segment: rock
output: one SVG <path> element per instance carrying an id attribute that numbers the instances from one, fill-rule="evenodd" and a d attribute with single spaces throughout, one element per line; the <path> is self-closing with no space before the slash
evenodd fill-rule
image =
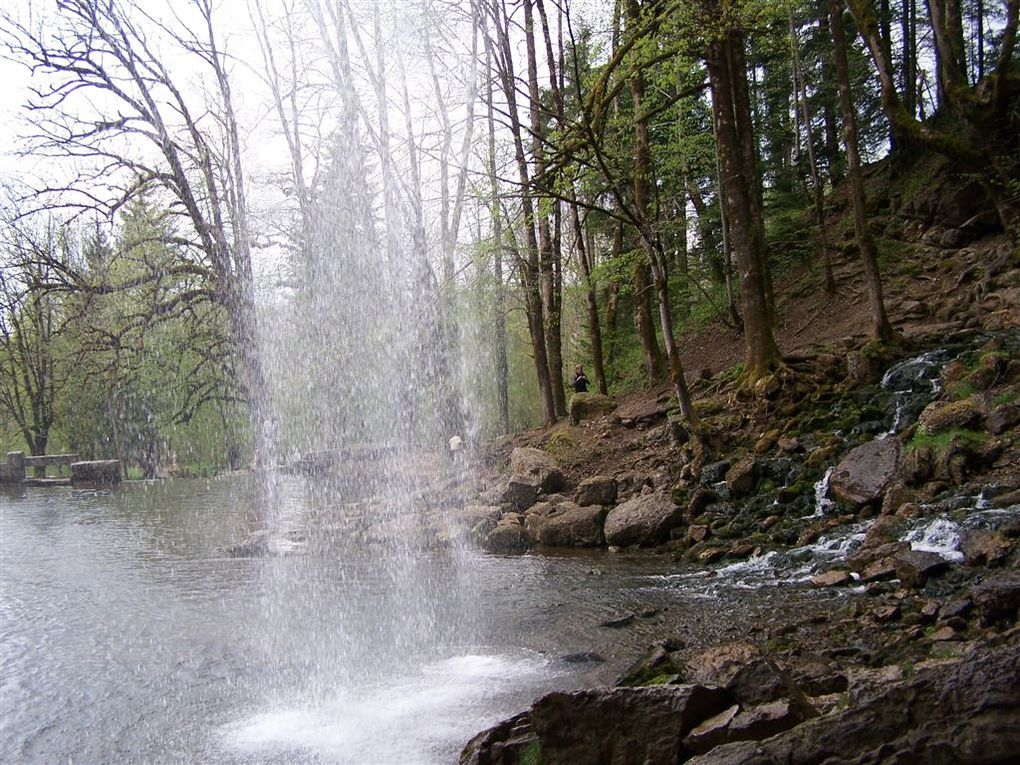
<path id="1" fill-rule="evenodd" d="M 953 641 L 960 639 L 956 629 L 951 626 L 943 626 L 932 633 L 928 638 L 932 643 Z"/>
<path id="2" fill-rule="evenodd" d="M 616 501 L 617 491 L 617 483 L 615 478 L 604 476 L 597 476 L 584 479 L 580 484 L 576 496 L 577 504 L 582 506 L 591 505 L 610 505 Z"/>
<path id="3" fill-rule="evenodd" d="M 785 695 L 792 686 L 792 681 L 781 674 L 777 666 L 763 657 L 759 648 L 749 642 L 737 641 L 715 646 L 699 652 L 687 658 L 684 664 L 684 681 L 700 685 L 715 686 L 725 689 L 733 699 L 743 705 L 755 705 L 775 700 Z"/>
<path id="4" fill-rule="evenodd" d="M 242 541 L 238 543 L 223 548 L 224 553 L 231 557 L 244 558 L 264 557 L 271 554 L 270 539 L 270 535 L 268 531 L 259 531 L 252 534 Z"/>
<path id="5" fill-rule="evenodd" d="M 450 511 L 450 526 L 458 530 L 468 530 L 476 528 L 481 523 L 490 522 L 494 524 L 498 521 L 502 513 L 500 507 L 495 505 L 468 505 L 462 509 Z"/>
<path id="6" fill-rule="evenodd" d="M 804 451 L 801 443 L 797 438 L 784 436 L 778 439 L 777 445 L 781 452 L 788 454 L 792 454 Z"/>
<path id="7" fill-rule="evenodd" d="M 951 600 L 944 604 L 938 611 L 938 618 L 942 621 L 960 617 L 965 617 L 974 610 L 974 604 L 972 599 L 967 597 Z"/>
<path id="8" fill-rule="evenodd" d="M 687 517 L 692 519 L 698 516 L 711 504 L 719 499 L 718 495 L 710 489 L 704 487 L 700 487 L 695 490 L 690 499 L 687 506 Z"/>
<path id="9" fill-rule="evenodd" d="M 678 678 L 682 668 L 674 661 L 672 652 L 676 650 L 679 646 L 670 641 L 659 641 L 652 646 L 648 654 L 637 661 L 626 670 L 616 685 L 628 687 L 663 684 L 664 680 L 672 680 Z"/>
<path id="10" fill-rule="evenodd" d="M 923 587 L 927 580 L 944 572 L 949 569 L 949 562 L 936 553 L 932 552 L 908 549 L 897 553 L 893 558 L 896 575 L 905 585 L 916 588 Z"/>
<path id="11" fill-rule="evenodd" d="M 828 587 L 843 586 L 853 582 L 853 578 L 849 571 L 841 570 L 831 570 L 820 574 L 812 576 L 810 580 L 811 585 L 815 587 Z"/>
<path id="12" fill-rule="evenodd" d="M 840 462 L 830 479 L 829 490 L 832 495 L 845 502 L 857 507 L 880 501 L 886 489 L 896 474 L 900 451 L 900 443 L 895 437 L 868 442 L 851 450 Z"/>
<path id="13" fill-rule="evenodd" d="M 465 747 L 459 758 L 459 765 L 515 765 L 522 762 L 522 754 L 530 748 L 537 749 L 537 738 L 531 726 L 529 712 L 522 712 L 474 736 Z"/>
<path id="14" fill-rule="evenodd" d="M 570 501 L 566 501 L 551 507 L 545 512 L 532 512 L 526 516 L 525 525 L 528 535 L 535 543 L 545 546 L 574 547 L 593 547 L 603 544 L 603 522 L 607 512 L 601 505 L 590 505 L 582 507 Z"/>
<path id="15" fill-rule="evenodd" d="M 617 500 L 625 499 L 642 493 L 646 487 L 653 487 L 652 477 L 642 474 L 628 471 L 620 474 L 616 477 L 617 491 Z"/>
<path id="16" fill-rule="evenodd" d="M 703 466 L 700 478 L 702 484 L 707 486 L 716 484 L 724 480 L 726 474 L 730 467 L 731 462 L 723 460 Z"/>
<path id="17" fill-rule="evenodd" d="M 902 505 L 911 502 L 915 499 L 915 493 L 901 482 L 897 481 L 891 484 L 887 489 L 882 503 L 881 510 L 882 515 L 895 515 Z"/>
<path id="18" fill-rule="evenodd" d="M 899 468 L 899 475 L 907 485 L 918 486 L 924 483 L 934 474 L 935 460 L 933 451 L 925 447 L 907 449 L 902 456 Z"/>
<path id="19" fill-rule="evenodd" d="M 120 463 L 116 460 L 101 460 L 99 461 L 85 461 L 71 463 L 70 468 L 72 484 L 80 484 L 111 485 L 119 484 L 121 480 Z"/>
<path id="20" fill-rule="evenodd" d="M 775 701 L 743 709 L 735 705 L 698 726 L 683 739 L 684 746 L 692 752 L 698 753 L 705 752 L 721 744 L 736 741 L 761 740 L 790 729 L 804 721 L 805 717 L 799 708 L 786 699 L 780 699 Z"/>
<path id="21" fill-rule="evenodd" d="M 507 486 L 502 495 L 502 501 L 513 505 L 520 510 L 524 510 L 534 505 L 541 490 L 539 481 L 531 477 L 512 476 L 509 480 Z"/>
<path id="22" fill-rule="evenodd" d="M 553 457 L 542 450 L 532 447 L 518 447 L 513 450 L 510 460 L 511 472 L 514 477 L 527 477 L 537 481 L 542 493 L 550 493 L 558 491 L 564 487 L 563 475 L 558 465 Z"/>
<path id="23" fill-rule="evenodd" d="M 708 525 L 692 525 L 688 527 L 685 539 L 689 542 L 696 544 L 701 542 L 708 538 L 710 531 Z"/>
<path id="24" fill-rule="evenodd" d="M 657 400 L 642 399 L 634 401 L 621 407 L 616 410 L 616 415 L 625 426 L 632 427 L 643 425 L 648 425 L 666 418 L 668 409 L 668 405 Z"/>
<path id="25" fill-rule="evenodd" d="M 866 565 L 860 573 L 861 582 L 866 583 L 895 579 L 897 574 L 895 560 L 892 558 L 881 558 Z"/>
<path id="26" fill-rule="evenodd" d="M 901 611 L 899 606 L 895 604 L 880 606 L 874 610 L 872 614 L 876 622 L 883 623 L 899 620 L 901 616 Z"/>
<path id="27" fill-rule="evenodd" d="M 759 468 L 758 462 L 751 455 L 742 459 L 734 465 L 726 472 L 725 479 L 732 495 L 736 497 L 744 496 L 753 490 L 757 479 Z"/>
<path id="28" fill-rule="evenodd" d="M 961 534 L 960 545 L 960 550 L 963 554 L 965 564 L 969 566 L 998 563 L 1007 556 L 1012 546 L 1012 542 L 998 532 L 990 531 L 986 529 L 968 529 Z"/>
<path id="29" fill-rule="evenodd" d="M 669 539 L 670 531 L 682 522 L 682 513 L 667 493 L 659 492 L 636 497 L 625 502 L 612 509 L 606 517 L 604 527 L 605 539 L 608 544 L 618 546 L 659 544 Z"/>
<path id="30" fill-rule="evenodd" d="M 701 722 L 733 704 L 724 690 L 691 685 L 630 688 L 598 688 L 568 692 L 552 692 L 537 701 L 530 711 L 531 723 L 538 738 L 543 765 L 578 765 L 585 763 L 675 763 L 683 737 Z"/>
<path id="31" fill-rule="evenodd" d="M 1020 648 L 1014 645 L 991 651 L 983 651 L 962 661 L 915 673 L 914 677 L 867 692 L 849 708 L 808 721 L 764 741 L 726 744 L 687 761 L 689 765 L 801 765 L 837 761 L 843 765 L 864 765 L 872 763 L 1003 763 L 1013 761 L 1020 748 L 1020 696 L 1015 689 L 1020 685 Z"/>
<path id="32" fill-rule="evenodd" d="M 576 393 L 571 396 L 568 407 L 570 422 L 575 425 L 586 419 L 593 419 L 612 412 L 617 408 L 616 402 L 609 397 L 598 393 Z"/>
<path id="33" fill-rule="evenodd" d="M 986 430 L 994 435 L 1000 435 L 1006 431 L 1020 423 L 1020 407 L 1009 404 L 1005 404 L 994 409 L 985 420 L 984 426 Z"/>
<path id="34" fill-rule="evenodd" d="M 918 420 L 919 427 L 929 435 L 935 435 L 949 430 L 961 428 L 969 428 L 980 422 L 984 414 L 982 402 L 976 395 L 959 401 L 949 402 L 935 401 L 925 407 Z"/>
<path id="35" fill-rule="evenodd" d="M 504 517 L 495 526 L 483 540 L 482 545 L 486 551 L 494 553 L 515 553 L 522 552 L 528 549 L 530 544 L 523 525 L 518 520 Z"/>
<path id="36" fill-rule="evenodd" d="M 988 626 L 1001 622 L 1010 623 L 1016 623 L 1020 606 L 1020 577 L 1015 577 L 986 582 L 973 587 L 970 594 L 983 625 Z"/>

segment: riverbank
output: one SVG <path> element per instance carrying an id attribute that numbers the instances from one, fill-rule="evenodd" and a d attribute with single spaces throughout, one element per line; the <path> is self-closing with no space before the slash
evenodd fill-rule
<path id="1" fill-rule="evenodd" d="M 836 263 L 844 293 L 861 297 L 842 302 L 811 293 L 789 299 L 781 340 L 787 367 L 751 392 L 741 387 L 728 356 L 737 344 L 712 338 L 721 326 L 686 339 L 685 362 L 703 428 L 694 435 L 673 414 L 667 385 L 588 411 L 577 407 L 575 422 L 507 438 L 485 451 L 489 485 L 464 512 L 474 540 L 494 553 L 565 546 L 643 550 L 670 565 L 681 562 L 709 578 L 757 568 L 792 585 L 840 591 L 840 599 L 798 599 L 796 609 L 759 610 L 713 645 L 666 618 L 647 656 L 619 679 L 617 689 L 554 695 L 473 740 L 462 763 L 615 761 L 623 750 L 674 763 L 701 753 L 715 762 L 817 761 L 816 737 L 833 737 L 829 751 L 846 751 L 848 762 L 889 761 L 924 734 L 959 761 L 997 761 L 995 753 L 1016 751 L 1015 733 L 980 712 L 992 702 L 1016 713 L 1018 697 L 1008 669 L 1018 654 L 1020 495 L 1020 275 L 1015 248 L 992 236 L 961 249 L 932 251 L 930 227 L 888 275 L 887 296 L 899 340 L 885 347 L 868 341 L 857 268 L 849 256 Z M 882 731 L 882 719 L 908 719 L 906 726 L 869 737 L 858 735 L 862 726 Z M 960 700 L 946 711 L 916 700 L 941 696 Z M 726 690 L 708 704 L 691 688 Z M 778 568 L 776 556 L 799 556 L 804 565 Z M 615 628 L 645 628 L 639 613 Z M 664 737 L 672 754 L 664 760 L 654 753 Z M 805 551 L 827 546 L 837 554 L 811 557 Z M 972 748 L 976 736 L 983 737 L 986 757 Z M 730 742 L 768 739 L 756 748 Z"/>

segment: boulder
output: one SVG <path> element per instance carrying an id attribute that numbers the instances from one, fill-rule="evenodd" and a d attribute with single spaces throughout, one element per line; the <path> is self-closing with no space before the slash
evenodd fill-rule
<path id="1" fill-rule="evenodd" d="M 706 752 L 719 745 L 736 741 L 752 741 L 761 740 L 790 729 L 802 722 L 805 718 L 800 708 L 790 703 L 789 699 L 781 699 L 775 701 L 742 709 L 738 704 L 733 706 L 698 726 L 682 740 L 685 748 L 692 752 L 699 753 Z"/>
<path id="2" fill-rule="evenodd" d="M 1020 407 L 1010 404 L 1004 404 L 993 410 L 986 419 L 984 425 L 986 430 L 994 435 L 1000 435 L 1011 428 L 1020 423 Z"/>
<path id="3" fill-rule="evenodd" d="M 525 527 L 528 537 L 536 543 L 545 546 L 572 547 L 594 547 L 603 543 L 603 523 L 607 511 L 599 505 L 580 506 L 572 502 L 566 501 L 539 512 L 528 513 L 525 519 Z"/>
<path id="4" fill-rule="evenodd" d="M 494 553 L 516 553 L 526 551 L 530 546 L 523 524 L 517 518 L 503 517 L 483 540 L 482 545 L 486 551 Z"/>
<path id="5" fill-rule="evenodd" d="M 513 505 L 521 511 L 534 505 L 541 490 L 541 486 L 538 480 L 530 477 L 512 476 L 508 481 L 507 486 L 502 495 L 502 501 Z"/>
<path id="6" fill-rule="evenodd" d="M 837 761 L 843 765 L 864 765 L 868 763 L 1002 763 L 1014 761 L 1020 746 L 1020 695 L 1016 690 L 1020 683 L 1020 646 L 1014 645 L 989 651 L 980 651 L 960 662 L 917 671 L 911 678 L 864 692 L 850 708 L 813 719 L 761 742 L 739 742 L 722 745 L 686 761 L 690 765 L 802 765 Z"/>
<path id="7" fill-rule="evenodd" d="M 851 450 L 840 462 L 830 477 L 829 490 L 831 495 L 855 507 L 860 507 L 867 504 L 880 502 L 886 489 L 896 475 L 898 461 L 900 454 L 900 443 L 894 437 L 868 442 Z"/>
<path id="8" fill-rule="evenodd" d="M 1020 578 L 1013 576 L 1008 578 L 981 583 L 973 587 L 970 594 L 982 624 L 986 626 L 1001 622 L 1010 623 L 1016 623 L 1020 610 Z"/>
<path id="9" fill-rule="evenodd" d="M 751 456 L 746 456 L 728 469 L 725 475 L 725 480 L 733 497 L 743 496 L 751 492 L 755 486 L 759 470 L 759 463 Z"/>
<path id="10" fill-rule="evenodd" d="M 615 401 L 609 397 L 598 393 L 576 393 L 571 396 L 568 407 L 569 416 L 571 424 L 577 425 L 583 420 L 596 418 L 612 412 L 617 408 Z"/>
<path id="11" fill-rule="evenodd" d="M 1007 556 L 1012 546 L 1010 540 L 998 532 L 985 529 L 968 529 L 961 534 L 960 549 L 964 556 L 964 562 L 969 566 L 998 563 Z"/>
<path id="12" fill-rule="evenodd" d="M 811 577 L 810 580 L 811 585 L 815 587 L 828 587 L 843 586 L 853 582 L 853 578 L 849 571 L 833 569 Z"/>
<path id="13" fill-rule="evenodd" d="M 531 709 L 531 723 L 538 737 L 543 765 L 577 765 L 584 763 L 676 763 L 683 738 L 700 723 L 732 705 L 730 697 L 723 690 L 692 685 L 667 685 L 632 688 L 598 688 L 568 692 L 553 692 L 538 700 Z"/>
<path id="14" fill-rule="evenodd" d="M 919 427 L 929 435 L 934 435 L 950 430 L 961 428 L 969 428 L 977 424 L 983 419 L 984 409 L 980 397 L 972 396 L 962 400 L 951 402 L 936 401 L 927 405 L 919 417 L 918 422 Z"/>
<path id="15" fill-rule="evenodd" d="M 120 463 L 116 460 L 102 460 L 100 461 L 85 461 L 72 463 L 70 467 L 72 482 L 76 484 L 84 483 L 88 484 L 105 485 L 119 484 L 121 480 Z"/>
<path id="16" fill-rule="evenodd" d="M 525 711 L 505 720 L 473 737 L 465 747 L 459 758 L 459 765 L 513 765 L 522 762 L 522 753 L 530 748 L 537 748 L 537 738 L 531 726 L 529 713 Z"/>
<path id="17" fill-rule="evenodd" d="M 631 427 L 650 424 L 666 418 L 668 409 L 668 404 L 653 400 L 644 399 L 634 401 L 617 409 L 616 415 L 624 426 Z"/>
<path id="18" fill-rule="evenodd" d="M 617 500 L 628 498 L 642 493 L 646 487 L 653 487 L 653 481 L 650 476 L 643 474 L 627 471 L 616 476 L 617 492 Z"/>
<path id="19" fill-rule="evenodd" d="M 715 646 L 696 653 L 686 659 L 683 678 L 686 682 L 724 688 L 734 700 L 743 705 L 755 705 L 770 702 L 788 694 L 792 690 L 792 682 L 782 674 L 776 665 L 764 657 L 758 647 L 748 642 L 736 641 Z"/>
<path id="20" fill-rule="evenodd" d="M 512 451 L 510 461 L 512 477 L 527 478 L 538 482 L 541 493 L 549 493 L 557 491 L 564 487 L 564 477 L 555 459 L 547 453 L 534 447 L 518 447 Z"/>
<path id="21" fill-rule="evenodd" d="M 582 480 L 577 490 L 576 499 L 577 504 L 582 506 L 593 505 L 608 505 L 615 502 L 617 495 L 617 482 L 615 478 L 606 476 L 594 476 Z"/>
<path id="22" fill-rule="evenodd" d="M 893 559 L 896 575 L 905 585 L 912 587 L 923 587 L 927 580 L 945 572 L 949 567 L 949 562 L 936 553 L 932 552 L 908 549 L 897 552 Z"/>
<path id="23" fill-rule="evenodd" d="M 611 545 L 621 546 L 636 545 L 656 545 L 669 539 L 670 531 L 682 522 L 682 513 L 667 493 L 659 492 L 639 496 L 622 503 L 609 512 L 605 520 L 604 530 L 606 542 Z"/>

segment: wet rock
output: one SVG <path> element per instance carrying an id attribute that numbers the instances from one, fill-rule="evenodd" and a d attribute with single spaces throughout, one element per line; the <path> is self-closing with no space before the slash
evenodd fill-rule
<path id="1" fill-rule="evenodd" d="M 696 725 L 731 705 L 732 701 L 723 690 L 688 685 L 629 688 L 601 688 L 548 694 L 534 704 L 530 713 L 531 723 L 538 738 L 543 765 L 577 765 L 581 763 L 675 763 L 683 739 Z"/>
<path id="2" fill-rule="evenodd" d="M 692 765 L 796 765 L 838 761 L 844 765 L 864 765 L 872 763 L 940 762 L 1003 763 L 1012 761 L 1020 747 L 1020 727 L 1014 723 L 1020 716 L 1020 647 L 1010 646 L 926 671 L 919 671 L 911 678 L 864 693 L 851 708 L 814 719 L 764 741 L 726 744 L 687 761 Z"/>
<path id="3" fill-rule="evenodd" d="M 617 685 L 629 687 L 647 685 L 655 685 L 674 681 L 679 678 L 682 668 L 674 659 L 673 654 L 680 646 L 672 641 L 660 641 L 653 645 L 648 654 L 637 661 L 626 670 Z"/>
<path id="4" fill-rule="evenodd" d="M 972 566 L 998 563 L 1005 559 L 1012 546 L 1012 542 L 999 532 L 985 529 L 968 529 L 961 534 L 960 549 L 964 556 L 965 565 Z"/>
<path id="5" fill-rule="evenodd" d="M 537 749 L 537 738 L 531 726 L 529 712 L 522 712 L 474 736 L 465 747 L 458 760 L 459 765 L 518 765 L 522 762 L 524 753 L 530 749 Z"/>
<path id="6" fill-rule="evenodd" d="M 560 660 L 570 664 L 603 663 L 607 660 L 596 652 L 586 651 L 569 654 L 562 656 Z"/>
<path id="7" fill-rule="evenodd" d="M 590 505 L 583 507 L 567 500 L 541 512 L 530 512 L 525 519 L 525 527 L 530 538 L 537 544 L 545 546 L 572 547 L 593 547 L 603 544 L 603 522 L 607 512 L 601 505 Z"/>
<path id="8" fill-rule="evenodd" d="M 848 585 L 853 582 L 853 577 L 849 571 L 841 570 L 831 570 L 820 574 L 812 576 L 810 580 L 811 585 L 815 587 L 832 587 Z"/>
<path id="9" fill-rule="evenodd" d="M 882 503 L 881 510 L 882 515 L 894 515 L 903 504 L 916 500 L 916 494 L 901 482 L 895 480 L 887 489 Z"/>
<path id="10" fill-rule="evenodd" d="M 981 399 L 975 395 L 962 400 L 951 402 L 936 401 L 926 406 L 918 420 L 919 426 L 929 435 L 935 435 L 950 430 L 962 428 L 970 428 L 982 420 L 984 409 Z"/>
<path id="11" fill-rule="evenodd" d="M 521 522 L 518 519 L 503 517 L 488 534 L 483 541 L 483 546 L 486 551 L 494 553 L 516 553 L 526 551 L 530 546 L 530 541 Z"/>
<path id="12" fill-rule="evenodd" d="M 609 397 L 598 393 L 576 393 L 571 396 L 568 406 L 569 417 L 571 424 L 577 425 L 583 420 L 596 418 L 612 412 L 617 408 L 616 402 Z"/>
<path id="13" fill-rule="evenodd" d="M 817 447 L 810 452 L 805 463 L 808 467 L 817 468 L 829 463 L 837 452 L 837 446 L 829 444 Z"/>
<path id="14" fill-rule="evenodd" d="M 621 546 L 636 545 L 655 545 L 668 540 L 672 529 L 682 523 L 682 513 L 667 493 L 659 492 L 636 497 L 625 502 L 612 509 L 605 518 L 604 531 L 606 542 L 611 545 Z"/>
<path id="15" fill-rule="evenodd" d="M 243 558 L 264 557 L 270 555 L 271 551 L 270 542 L 270 535 L 268 531 L 260 531 L 252 534 L 240 542 L 223 548 L 224 553 L 231 557 Z"/>
<path id="16" fill-rule="evenodd" d="M 829 490 L 833 496 L 856 507 L 879 502 L 888 486 L 896 474 L 900 451 L 899 441 L 893 437 L 866 443 L 850 451 L 840 462 L 830 479 Z"/>
<path id="17" fill-rule="evenodd" d="M 702 542 L 709 536 L 710 532 L 709 526 L 705 525 L 692 525 L 688 527 L 685 539 L 689 542 L 695 544 Z"/>
<path id="18" fill-rule="evenodd" d="M 896 575 L 905 585 L 916 588 L 923 587 L 927 580 L 943 573 L 949 569 L 949 562 L 934 552 L 907 549 L 899 552 L 893 557 Z"/>
<path id="19" fill-rule="evenodd" d="M 511 472 L 514 478 L 526 478 L 537 482 L 542 493 L 550 493 L 558 491 L 564 487 L 564 480 L 562 472 L 553 457 L 542 450 L 532 447 L 518 447 L 513 450 L 510 460 Z"/>
<path id="20" fill-rule="evenodd" d="M 582 506 L 593 505 L 610 505 L 616 501 L 617 493 L 617 482 L 615 478 L 606 476 L 595 476 L 584 479 L 580 484 L 576 496 L 577 504 Z"/>

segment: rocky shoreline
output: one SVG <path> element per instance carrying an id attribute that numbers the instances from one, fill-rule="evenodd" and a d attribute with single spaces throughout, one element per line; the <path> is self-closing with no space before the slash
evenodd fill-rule
<path id="1" fill-rule="evenodd" d="M 503 553 L 566 546 L 618 549 L 640 547 L 691 565 L 708 567 L 810 544 L 826 533 L 858 524 L 862 538 L 840 559 L 810 576 L 813 587 L 852 588 L 841 609 L 802 614 L 798 620 L 748 625 L 744 639 L 707 648 L 689 647 L 667 635 L 613 687 L 549 694 L 520 714 L 475 737 L 464 750 L 461 763 L 707 762 L 1007 762 L 1018 749 L 1020 562 L 1020 415 L 1020 330 L 996 328 L 987 332 L 962 330 L 933 347 L 915 341 L 890 348 L 860 347 L 841 358 L 823 351 L 796 360 L 764 390 L 751 396 L 723 378 L 703 377 L 694 383 L 706 431 L 693 438 L 657 399 L 606 414 L 602 402 L 592 416 L 575 402 L 572 425 L 502 445 L 507 472 L 464 510 L 459 527 L 488 551 Z M 946 523 L 949 542 L 936 552 L 906 531 Z M 903 373 L 913 366 L 921 384 L 902 396 Z M 604 469 L 615 461 L 626 468 L 615 474 Z M 585 475 L 593 462 L 600 473 Z"/>

